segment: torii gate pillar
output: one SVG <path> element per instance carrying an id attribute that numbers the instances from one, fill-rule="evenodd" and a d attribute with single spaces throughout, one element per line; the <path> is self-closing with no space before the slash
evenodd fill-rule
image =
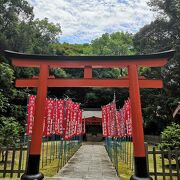
<path id="1" fill-rule="evenodd" d="M 33 180 L 35 179 L 40 180 L 44 178 L 44 175 L 41 173 L 39 173 L 40 157 L 41 148 L 43 132 L 43 123 L 45 114 L 44 107 L 43 105 L 46 103 L 47 89 L 47 81 L 49 74 L 49 70 L 47 65 L 45 64 L 40 65 L 39 81 L 37 89 L 37 95 L 36 102 L 35 115 L 32 137 L 31 139 L 29 155 L 28 160 L 26 173 L 22 175 L 21 179 L 26 180 Z"/>
<path id="2" fill-rule="evenodd" d="M 138 180 L 140 179 L 149 180 L 153 178 L 149 177 L 147 169 L 146 158 L 144 142 L 144 138 L 143 123 L 141 107 L 140 96 L 140 91 L 138 77 L 138 70 L 136 65 L 130 65 L 128 68 L 129 78 L 130 84 L 129 91 L 131 103 L 132 121 L 133 136 L 134 154 L 134 155 L 135 175 L 131 177 L 131 180 Z"/>

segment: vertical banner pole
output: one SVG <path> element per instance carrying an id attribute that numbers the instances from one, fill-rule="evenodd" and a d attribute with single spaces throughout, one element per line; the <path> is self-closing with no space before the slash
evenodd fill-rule
<path id="1" fill-rule="evenodd" d="M 143 122 L 141 109 L 140 94 L 138 76 L 138 72 L 137 65 L 133 64 L 128 66 L 129 76 L 129 85 L 130 83 L 129 90 L 131 103 L 132 113 L 132 125 L 133 137 L 134 153 L 135 173 L 130 179 L 133 180 L 148 180 L 152 179 L 150 178 L 147 170 L 146 157 L 145 152 L 144 139 Z"/>
<path id="2" fill-rule="evenodd" d="M 40 67 L 39 80 L 37 90 L 36 104 L 35 115 L 34 124 L 32 134 L 32 139 L 30 145 L 30 150 L 29 155 L 27 168 L 25 174 L 23 174 L 21 178 L 22 180 L 29 179 L 27 180 L 34 179 L 40 180 L 44 177 L 42 173 L 39 172 L 40 159 L 41 149 L 42 140 L 43 132 L 43 124 L 45 112 L 44 109 L 45 108 L 44 106 L 46 101 L 47 89 L 47 81 L 49 74 L 48 69 L 48 65 L 44 64 L 41 64 Z"/>

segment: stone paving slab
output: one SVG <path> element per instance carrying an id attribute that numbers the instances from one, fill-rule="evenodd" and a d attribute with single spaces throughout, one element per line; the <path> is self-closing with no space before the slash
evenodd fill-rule
<path id="1" fill-rule="evenodd" d="M 103 145 L 82 145 L 80 148 L 65 166 L 61 169 L 57 175 L 51 178 L 48 178 L 48 180 L 52 179 L 53 180 L 118 180 L 120 179 L 117 175 L 116 171 L 111 162 L 105 149 Z"/>

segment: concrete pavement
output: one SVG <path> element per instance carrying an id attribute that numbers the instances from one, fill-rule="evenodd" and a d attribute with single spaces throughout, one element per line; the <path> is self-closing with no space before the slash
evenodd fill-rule
<path id="1" fill-rule="evenodd" d="M 61 169 L 57 175 L 50 179 L 55 180 L 119 180 L 119 178 L 117 175 L 116 171 L 111 162 L 105 149 L 103 145 L 88 145 L 84 144 L 80 148 L 65 166 Z"/>

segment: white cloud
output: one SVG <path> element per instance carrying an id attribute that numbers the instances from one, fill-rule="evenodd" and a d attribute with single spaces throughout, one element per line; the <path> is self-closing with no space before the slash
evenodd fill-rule
<path id="1" fill-rule="evenodd" d="M 60 39 L 74 43 L 78 43 L 89 42 L 104 33 L 109 31 L 109 33 L 119 31 L 137 32 L 139 28 L 153 20 L 153 14 L 147 5 L 147 0 L 28 0 L 34 8 L 35 17 L 42 19 L 46 17 L 52 22 L 56 23 L 60 23 L 63 33 Z"/>

